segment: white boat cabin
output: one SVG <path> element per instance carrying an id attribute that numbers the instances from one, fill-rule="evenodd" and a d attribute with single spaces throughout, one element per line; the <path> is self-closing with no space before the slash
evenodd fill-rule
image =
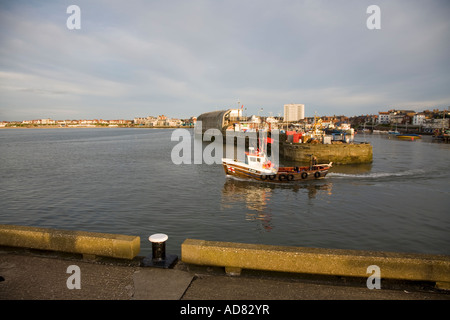
<path id="1" fill-rule="evenodd" d="M 255 152 L 252 147 L 251 149 L 250 147 L 250 151 L 246 153 L 245 164 L 247 164 L 250 168 L 261 171 L 264 171 L 268 169 L 272 169 L 274 166 L 266 156 L 265 153 Z"/>

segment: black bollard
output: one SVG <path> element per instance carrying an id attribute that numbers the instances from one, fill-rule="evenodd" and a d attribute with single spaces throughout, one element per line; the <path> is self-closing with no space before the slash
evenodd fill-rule
<path id="1" fill-rule="evenodd" d="M 152 244 L 152 259 L 156 261 L 160 261 L 165 259 L 166 258 L 165 249 L 165 242 L 167 241 L 168 237 L 167 235 L 163 234 L 155 234 L 151 236 L 150 235 L 149 239 Z"/>
<path id="2" fill-rule="evenodd" d="M 149 237 L 149 240 L 152 244 L 152 255 L 147 257 L 143 259 L 141 265 L 145 267 L 153 267 L 170 268 L 174 265 L 178 258 L 176 255 L 166 255 L 166 249 L 165 244 L 168 238 L 168 236 L 164 234 L 154 234 Z"/>

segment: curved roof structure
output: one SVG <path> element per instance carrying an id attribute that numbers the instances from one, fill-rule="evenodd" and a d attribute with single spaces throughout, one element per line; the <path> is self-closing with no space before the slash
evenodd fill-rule
<path id="1" fill-rule="evenodd" d="M 197 117 L 197 122 L 201 121 L 202 123 L 202 131 L 204 132 L 209 129 L 213 128 L 215 129 L 219 129 L 223 133 L 225 126 L 226 128 L 228 124 L 230 119 L 230 115 L 231 109 L 227 109 L 229 110 L 223 110 L 204 113 Z"/>

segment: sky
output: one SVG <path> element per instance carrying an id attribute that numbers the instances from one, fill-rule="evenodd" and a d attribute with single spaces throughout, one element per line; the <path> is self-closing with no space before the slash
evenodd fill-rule
<path id="1" fill-rule="evenodd" d="M 120 119 L 164 115 L 175 118 L 187 118 L 211 111 L 243 107 L 245 115 L 283 116 L 283 104 L 304 103 L 306 116 L 344 115 L 349 116 L 372 114 L 391 109 L 421 110 L 450 107 L 450 0 L 415 1 L 341 0 L 337 1 L 305 0 L 282 1 L 208 0 L 103 1 L 99 0 L 41 1 L 1 0 L 0 8 L 0 121 L 28 120 L 46 118 L 57 120 L 72 119 Z M 67 21 L 74 22 L 73 11 L 66 12 L 71 4 L 80 7 L 80 29 L 69 29 Z M 366 12 L 370 4 L 380 7 L 379 20 L 372 11 Z M 369 29 L 367 21 L 378 21 L 381 29 Z"/>

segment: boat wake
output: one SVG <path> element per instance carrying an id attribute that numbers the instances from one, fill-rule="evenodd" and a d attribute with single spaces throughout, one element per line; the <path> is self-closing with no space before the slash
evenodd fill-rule
<path id="1" fill-rule="evenodd" d="M 380 179 L 394 177 L 421 177 L 425 174 L 425 170 L 421 169 L 414 169 L 410 170 L 396 172 L 374 172 L 362 174 L 352 174 L 344 173 L 331 172 L 327 175 L 332 178 L 340 178 L 363 179 Z"/>

